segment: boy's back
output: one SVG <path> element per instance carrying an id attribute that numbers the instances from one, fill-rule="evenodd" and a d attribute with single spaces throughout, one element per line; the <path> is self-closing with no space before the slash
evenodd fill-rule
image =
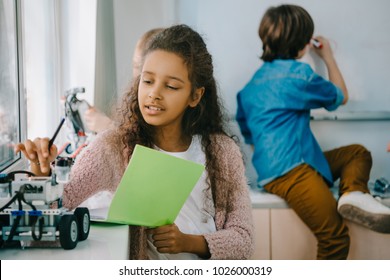
<path id="1" fill-rule="evenodd" d="M 238 103 L 237 120 L 243 132 L 246 142 L 256 146 L 253 158 L 253 163 L 258 172 L 260 186 L 275 178 L 282 175 L 303 162 L 306 162 L 321 172 L 328 181 L 332 182 L 332 177 L 324 157 L 317 157 L 322 152 L 308 125 L 310 118 L 310 109 L 324 107 L 330 110 L 336 109 L 343 99 L 342 91 L 328 81 L 314 73 L 309 65 L 292 59 L 286 60 L 277 59 L 270 62 L 265 62 L 261 68 L 257 71 L 251 80 L 237 96 Z M 245 126 L 247 129 L 245 134 Z"/>

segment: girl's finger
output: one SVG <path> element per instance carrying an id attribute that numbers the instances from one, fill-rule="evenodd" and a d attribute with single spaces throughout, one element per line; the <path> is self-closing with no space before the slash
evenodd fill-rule
<path id="1" fill-rule="evenodd" d="M 49 156 L 49 140 L 50 142 L 49 138 L 46 137 L 41 139 L 39 144 L 40 146 L 41 153 L 43 157 L 48 158 Z"/>
<path id="2" fill-rule="evenodd" d="M 24 145 L 26 149 L 27 154 L 29 159 L 32 160 L 37 159 L 38 155 L 37 154 L 37 148 L 35 144 L 35 143 L 28 139 L 29 140 L 26 140 Z"/>

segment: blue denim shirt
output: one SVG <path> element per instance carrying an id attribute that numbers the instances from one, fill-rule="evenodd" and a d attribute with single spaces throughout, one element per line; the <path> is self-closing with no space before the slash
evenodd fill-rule
<path id="1" fill-rule="evenodd" d="M 237 95 L 238 106 L 236 118 L 246 143 L 254 145 L 254 152 L 252 161 L 258 175 L 258 185 L 262 186 L 283 175 L 302 163 L 307 163 L 320 173 L 330 185 L 333 181 L 329 166 L 310 128 L 310 109 L 325 108 L 330 111 L 336 109 L 342 102 L 344 98 L 342 91 L 332 83 L 326 80 L 314 72 L 308 64 L 292 60 L 275 60 L 271 62 L 266 62 L 260 67 L 246 86 Z"/>

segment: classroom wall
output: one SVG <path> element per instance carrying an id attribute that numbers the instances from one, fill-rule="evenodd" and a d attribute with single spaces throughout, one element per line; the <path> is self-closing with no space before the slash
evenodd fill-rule
<path id="1" fill-rule="evenodd" d="M 234 119 L 236 107 L 236 94 L 245 84 L 260 65 L 261 43 L 257 31 L 260 19 L 269 6 L 286 3 L 281 1 L 261 0 L 247 0 L 243 1 L 233 0 L 199 0 L 195 1 L 179 0 L 166 0 L 130 1 L 120 0 L 114 2 L 117 75 L 117 88 L 122 89 L 131 74 L 131 56 L 137 39 L 149 28 L 176 23 L 185 23 L 196 29 L 203 35 L 214 60 L 215 73 L 224 102 L 231 118 L 231 126 L 236 134 L 240 134 Z M 382 53 L 383 47 L 390 43 L 390 36 L 382 31 L 390 29 L 389 23 L 383 15 L 390 10 L 390 2 L 385 0 L 366 1 L 362 0 L 331 0 L 327 1 L 313 0 L 296 0 L 288 2 L 304 6 L 312 15 L 319 31 L 326 37 L 336 29 L 340 30 L 332 41 L 336 58 L 340 61 L 339 66 L 344 73 L 351 97 L 350 107 L 345 106 L 342 110 L 350 108 L 354 110 L 390 110 L 390 93 L 387 85 L 390 75 L 387 67 L 390 63 L 390 52 Z M 390 138 L 390 121 L 312 121 L 312 128 L 321 146 L 325 150 L 352 143 L 364 144 L 373 154 L 374 164 L 371 176 L 374 179 L 384 175 L 390 178 L 390 153 L 386 153 L 386 146 Z M 248 164 L 248 176 L 253 182 L 257 176 L 250 163 L 251 151 L 248 146 L 242 145 Z M 319 61 L 306 56 L 306 61 L 312 64 L 315 69 L 325 75 L 324 68 Z M 380 62 L 380 68 L 376 68 L 372 61 Z M 361 28 L 351 28 L 360 23 Z M 355 57 L 352 51 L 360 51 Z M 345 40 L 339 36 L 344 33 Z M 373 26 L 373 30 L 364 26 Z M 371 38 L 378 38 L 374 43 Z"/>
<path id="2" fill-rule="evenodd" d="M 314 35 L 322 35 L 328 38 L 339 66 L 343 73 L 351 95 L 348 104 L 339 110 L 346 111 L 372 111 L 389 110 L 390 98 L 390 90 L 387 86 L 387 82 L 390 77 L 388 66 L 390 62 L 390 37 L 388 33 L 390 26 L 390 18 L 388 14 L 390 7 L 390 2 L 386 0 L 367 1 L 363 0 L 330 0 L 326 1 L 314 0 L 293 0 L 288 3 L 302 5 L 312 16 L 315 23 L 315 30 Z M 214 55 L 217 73 L 223 91 L 228 101 L 228 107 L 230 111 L 235 112 L 235 94 L 251 76 L 253 72 L 262 62 L 257 58 L 261 55 L 261 42 L 257 33 L 261 18 L 268 7 L 285 3 L 285 1 L 265 0 L 248 0 L 244 1 L 230 0 L 215 0 L 211 1 L 203 0 L 194 1 L 176 0 L 178 20 L 192 26 L 205 35 L 210 50 Z M 320 74 L 327 76 L 325 65 L 315 54 L 311 53 L 303 58 Z"/>
<path id="3" fill-rule="evenodd" d="M 390 36 L 384 30 L 390 30 L 390 18 L 386 15 L 390 9 L 390 2 L 385 0 L 365 1 L 345 0 L 341 1 L 335 0 L 324 1 L 316 0 L 296 0 L 287 2 L 301 5 L 309 11 L 313 17 L 316 27 L 315 34 L 320 34 L 330 39 L 341 70 L 344 74 L 350 93 L 350 103 L 340 110 L 370 111 L 390 110 L 390 92 L 387 86 L 390 75 L 389 67 L 390 63 L 390 56 L 387 45 L 390 49 Z M 245 84 L 262 63 L 258 58 L 261 54 L 261 42 L 257 34 L 258 27 L 262 16 L 268 7 L 285 3 L 285 1 L 257 0 L 238 1 L 234 0 L 215 0 L 211 1 L 203 0 L 193 1 L 177 0 L 177 7 L 178 21 L 189 24 L 205 35 L 207 44 L 214 58 L 216 76 L 219 82 L 221 91 L 230 114 L 234 118 L 236 107 L 236 94 Z M 386 146 L 390 138 L 390 121 L 312 121 L 311 126 L 321 146 L 325 150 L 353 143 L 364 144 L 371 152 L 374 160 L 371 178 L 374 179 L 383 176 L 390 178 L 390 153 L 386 153 Z M 326 76 L 326 72 L 318 59 L 314 57 L 304 57 L 317 71 Z M 256 177 L 253 166 L 248 166 L 248 175 L 252 182 Z M 251 148 L 243 146 L 247 161 L 251 159 Z M 237 125 L 232 122 L 232 126 L 239 134 Z"/>

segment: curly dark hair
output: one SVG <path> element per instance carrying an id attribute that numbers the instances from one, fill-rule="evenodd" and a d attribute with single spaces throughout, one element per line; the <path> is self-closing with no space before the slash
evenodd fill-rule
<path id="1" fill-rule="evenodd" d="M 215 183 L 220 177 L 220 169 L 214 154 L 218 149 L 217 145 L 212 145 L 211 136 L 217 134 L 221 134 L 228 135 L 224 128 L 225 124 L 222 108 L 223 108 L 218 95 L 216 82 L 214 78 L 213 69 L 212 57 L 208 51 L 205 42 L 199 34 L 186 25 L 176 25 L 165 29 L 156 35 L 144 51 L 143 57 L 156 50 L 161 50 L 176 54 L 183 59 L 187 67 L 192 88 L 192 93 L 199 88 L 204 87 L 205 91 L 198 105 L 194 108 L 188 107 L 184 114 L 182 122 L 182 129 L 185 135 L 192 137 L 195 135 L 200 135 L 202 140 L 202 146 L 206 156 L 206 168 L 209 177 L 207 181 L 211 188 L 214 200 L 215 202 Z M 154 144 L 155 128 L 145 122 L 140 110 L 138 100 L 138 88 L 140 81 L 140 77 L 136 77 L 130 89 L 125 93 L 120 111 L 121 119 L 119 123 L 119 130 L 128 154 L 126 155 L 130 158 L 136 144 L 140 144 L 151 148 Z"/>
<path id="2" fill-rule="evenodd" d="M 275 59 L 293 59 L 297 58 L 299 51 L 303 49 L 305 45 L 309 43 L 314 31 L 314 23 L 309 13 L 302 7 L 294 5 L 281 5 L 276 7 L 272 7 L 267 10 L 262 19 L 259 28 L 258 33 L 263 44 L 263 52 L 261 59 L 265 61 L 272 61 Z"/>

